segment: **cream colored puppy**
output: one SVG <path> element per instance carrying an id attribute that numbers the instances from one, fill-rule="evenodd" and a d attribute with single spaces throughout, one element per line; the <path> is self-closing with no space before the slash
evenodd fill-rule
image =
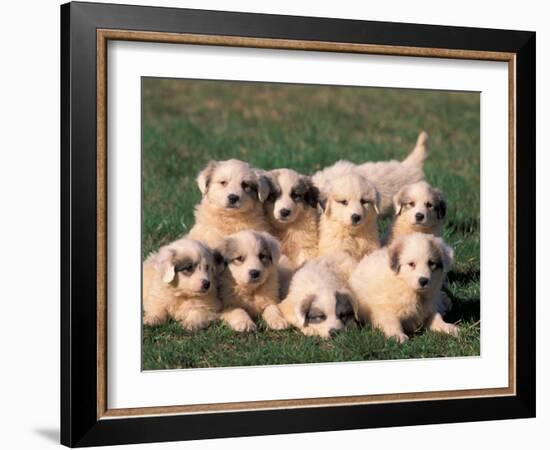
<path id="1" fill-rule="evenodd" d="M 405 332 L 413 332 L 423 325 L 434 331 L 447 333 L 455 336 L 459 333 L 457 326 L 445 322 L 436 308 L 445 273 L 452 263 L 453 251 L 440 238 L 420 233 L 414 233 L 395 240 L 389 247 L 385 247 L 364 258 L 359 264 L 350 279 L 350 284 L 359 304 L 359 316 L 362 321 L 369 321 L 373 326 L 381 329 L 387 337 L 392 337 L 401 343 L 409 338 Z"/>
<path id="2" fill-rule="evenodd" d="M 240 332 L 253 331 L 257 328 L 254 321 L 261 315 L 271 329 L 283 329 L 289 326 L 278 308 L 279 287 L 277 266 L 280 258 L 280 244 L 275 238 L 267 233 L 246 230 L 228 236 L 219 249 L 227 264 L 227 268 L 222 274 L 220 282 L 220 297 L 223 303 L 222 319 L 233 329 Z"/>
<path id="3" fill-rule="evenodd" d="M 143 324 L 148 325 L 153 325 L 165 322 L 170 317 L 179 322 L 186 329 L 192 331 L 204 328 L 212 321 L 218 318 L 221 307 L 217 294 L 217 272 L 223 268 L 223 262 L 220 255 L 212 251 L 203 243 L 189 239 L 183 238 L 161 247 L 159 251 L 150 255 L 143 264 Z"/>
<path id="4" fill-rule="evenodd" d="M 295 274 L 291 283 L 288 295 L 279 306 L 286 320 L 305 335 L 312 336 L 319 336 L 326 339 L 331 337 L 354 323 L 357 317 L 357 304 L 346 282 L 342 279 L 341 275 L 333 270 L 334 266 L 326 258 L 322 257 L 307 261 Z"/>
<path id="5" fill-rule="evenodd" d="M 246 163 L 241 161 L 232 159 L 225 161 L 212 161 L 198 174 L 197 183 L 203 196 L 202 200 L 195 208 L 195 224 L 188 236 L 194 239 L 203 240 L 214 249 L 223 242 L 224 237 L 242 230 L 251 229 L 258 231 L 270 231 L 270 227 L 265 217 L 263 209 L 263 203 L 268 197 L 270 190 L 269 182 L 265 176 L 261 176 Z"/>
<path id="6" fill-rule="evenodd" d="M 373 185 L 363 177 L 354 172 L 334 179 L 327 183 L 320 199 L 320 203 L 323 209 L 319 226 L 319 234 L 318 255 L 324 255 L 339 251 L 344 251 L 357 260 L 379 248 L 380 244 L 377 224 L 379 197 L 377 192 Z"/>
<path id="7" fill-rule="evenodd" d="M 382 216 L 387 216 L 393 214 L 393 197 L 403 186 L 423 180 L 424 176 L 423 165 L 427 155 L 427 144 L 428 136 L 426 132 L 421 132 L 417 139 L 416 146 L 404 161 L 394 161 L 370 162 L 358 165 L 342 160 L 327 168 L 316 173 L 313 177 L 314 185 L 318 187 L 322 193 L 324 188 L 333 178 L 355 172 L 365 177 L 374 184 L 380 196 L 380 203 L 379 208 Z"/>
<path id="8" fill-rule="evenodd" d="M 421 181 L 404 187 L 394 196 L 394 205 L 395 215 L 385 240 L 387 243 L 391 243 L 393 239 L 416 232 L 441 236 L 442 230 L 443 220 L 446 214 L 447 206 L 446 202 L 441 191 L 432 187 L 425 181 Z"/>
<path id="9" fill-rule="evenodd" d="M 287 256 L 293 265 L 297 267 L 307 260 L 314 258 L 317 254 L 318 236 L 318 214 L 317 210 L 318 198 L 318 190 L 313 184 L 310 178 L 290 169 L 277 169 L 266 173 L 272 183 L 270 195 L 264 203 L 265 212 L 273 231 L 273 235 L 281 242 L 282 253 Z"/>

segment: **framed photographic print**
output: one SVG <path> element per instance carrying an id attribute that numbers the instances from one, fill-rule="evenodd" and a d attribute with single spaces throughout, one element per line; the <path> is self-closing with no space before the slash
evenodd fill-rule
<path id="1" fill-rule="evenodd" d="M 70 447 L 532 417 L 535 413 L 535 177 L 535 33 L 531 32 L 70 2 L 61 7 L 62 215 L 61 442 Z"/>

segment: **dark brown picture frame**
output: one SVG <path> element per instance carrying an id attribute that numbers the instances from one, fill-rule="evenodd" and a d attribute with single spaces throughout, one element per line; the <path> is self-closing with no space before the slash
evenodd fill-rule
<path id="1" fill-rule="evenodd" d="M 61 370 L 62 443 L 71 446 L 145 442 L 236 436 L 527 417 L 535 415 L 535 306 L 534 302 L 535 194 L 535 33 L 527 32 L 373 22 L 84 3 L 62 5 L 61 80 L 62 265 Z M 107 321 L 106 295 L 107 253 L 106 205 L 107 143 L 107 44 L 108 40 L 118 40 L 354 53 L 506 61 L 509 68 L 509 242 L 509 382 L 507 388 L 249 402 L 221 403 L 196 406 L 180 405 L 127 409 L 109 409 L 107 403 L 106 327 Z"/>

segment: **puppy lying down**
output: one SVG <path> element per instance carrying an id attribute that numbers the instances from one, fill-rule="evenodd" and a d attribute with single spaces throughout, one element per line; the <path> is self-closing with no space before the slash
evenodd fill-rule
<path id="1" fill-rule="evenodd" d="M 380 203 L 379 207 L 381 216 L 387 216 L 393 214 L 393 197 L 403 186 L 423 180 L 424 176 L 423 165 L 427 155 L 427 144 L 428 136 L 426 132 L 420 132 L 415 147 L 404 161 L 390 160 L 392 161 L 369 162 L 358 165 L 345 160 L 339 161 L 333 165 L 318 172 L 313 177 L 313 181 L 323 194 L 324 185 L 335 177 L 349 174 L 354 172 L 363 176 L 373 183 L 380 195 Z"/>
<path id="2" fill-rule="evenodd" d="M 279 307 L 287 321 L 307 336 L 319 336 L 323 338 L 329 338 L 338 332 L 355 323 L 357 316 L 357 305 L 345 281 L 345 273 L 340 271 L 338 267 L 334 265 L 335 261 L 325 257 L 320 257 L 307 262 L 297 271 L 292 279 L 287 297 L 280 303 Z M 348 256 L 342 258 L 352 261 Z"/>
<path id="3" fill-rule="evenodd" d="M 189 239 L 183 238 L 164 246 L 156 253 L 151 254 L 143 264 L 143 323 L 147 325 L 154 325 L 164 322 L 170 317 L 179 322 L 185 329 L 192 331 L 204 328 L 212 321 L 217 319 L 222 305 L 218 299 L 216 282 L 218 270 L 222 270 L 223 264 L 220 257 L 213 252 L 203 243 Z"/>
<path id="4" fill-rule="evenodd" d="M 436 309 L 445 272 L 451 267 L 453 252 L 440 238 L 425 234 L 414 233 L 395 240 L 389 247 L 385 247 L 364 258 L 359 264 L 350 278 L 350 286 L 356 297 L 359 305 L 359 318 L 363 321 L 368 321 L 375 327 L 379 328 L 388 337 L 392 337 L 401 342 L 408 339 L 406 332 L 410 333 L 424 326 L 431 330 L 450 334 L 456 336 L 459 330 L 455 325 L 444 322 L 442 316 Z"/>
<path id="5" fill-rule="evenodd" d="M 227 264 L 227 268 L 222 274 L 220 280 L 220 297 L 223 303 L 221 318 L 233 329 L 240 332 L 253 331 L 257 328 L 254 322 L 261 315 L 271 329 L 283 329 L 289 326 L 278 308 L 279 285 L 278 264 L 281 254 L 279 242 L 268 233 L 246 230 L 228 236 L 219 248 Z"/>
<path id="6" fill-rule="evenodd" d="M 249 229 L 270 232 L 270 227 L 263 212 L 263 203 L 267 198 L 270 192 L 270 184 L 266 177 L 259 174 L 243 161 L 233 159 L 225 161 L 211 161 L 204 170 L 200 172 L 197 178 L 197 184 L 203 196 L 201 201 L 195 208 L 195 224 L 187 237 L 204 241 L 214 249 L 222 243 L 224 237 L 242 230 Z"/>

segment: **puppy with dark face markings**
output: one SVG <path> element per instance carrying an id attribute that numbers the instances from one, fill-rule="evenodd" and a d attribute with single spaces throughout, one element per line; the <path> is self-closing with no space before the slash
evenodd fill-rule
<path id="1" fill-rule="evenodd" d="M 270 192 L 270 185 L 268 179 L 254 171 L 247 163 L 235 159 L 224 161 L 212 161 L 198 174 L 197 183 L 203 196 L 202 200 L 195 208 L 195 224 L 188 235 L 190 238 L 202 240 L 215 249 L 222 243 L 224 237 L 242 230 L 249 229 L 270 232 L 270 227 L 263 212 L 263 203 L 267 198 Z"/>
<path id="2" fill-rule="evenodd" d="M 192 331 L 204 328 L 212 321 L 217 319 L 221 310 L 221 303 L 218 298 L 217 287 L 217 275 L 225 268 L 221 255 L 213 251 L 201 242 L 183 238 L 161 247 L 159 251 L 150 255 L 143 264 L 143 324 L 148 325 L 156 325 L 164 322 L 170 317 L 179 322 L 183 328 Z"/>
<path id="3" fill-rule="evenodd" d="M 354 172 L 344 176 L 338 177 L 326 183 L 322 191 L 320 202 L 323 212 L 320 219 L 318 252 L 320 256 L 339 251 L 344 251 L 357 260 L 379 248 L 380 242 L 377 224 L 379 197 L 375 187 L 364 177 Z"/>
<path id="4" fill-rule="evenodd" d="M 434 331 L 447 333 L 455 336 L 459 333 L 457 326 L 445 322 L 437 309 L 437 303 L 445 274 L 452 264 L 453 252 L 440 238 L 420 233 L 413 233 L 394 240 L 390 246 L 381 249 L 364 258 L 359 264 L 350 278 L 350 284 L 359 304 L 359 316 L 362 321 L 368 321 L 375 327 L 379 328 L 386 336 L 395 338 L 399 343 L 408 339 L 406 332 L 413 332 L 419 328 L 425 326 Z"/>
<path id="5" fill-rule="evenodd" d="M 334 267 L 324 256 L 306 262 L 295 274 L 292 280 L 287 297 L 278 305 L 287 321 L 307 336 L 317 336 L 327 339 L 349 326 L 355 326 L 357 317 L 357 304 L 348 286 L 339 273 L 333 271 Z"/>
<path id="6" fill-rule="evenodd" d="M 232 329 L 239 332 L 254 331 L 256 327 L 254 321 L 261 315 L 269 327 L 277 330 L 287 328 L 288 324 L 282 315 L 278 307 L 279 281 L 277 266 L 281 253 L 279 242 L 268 233 L 245 230 L 228 236 L 219 248 L 226 262 L 227 266 L 220 279 L 220 297 L 223 303 L 223 309 L 221 317 Z"/>
<path id="7" fill-rule="evenodd" d="M 265 213 L 272 228 L 273 235 L 281 242 L 282 253 L 288 257 L 294 267 L 298 267 L 305 261 L 313 258 L 317 255 L 318 235 L 318 214 L 317 210 L 318 198 L 318 190 L 313 184 L 310 178 L 290 169 L 276 169 L 265 173 L 271 181 L 271 192 L 264 204 Z"/>
<path id="8" fill-rule="evenodd" d="M 424 176 L 423 164 L 427 156 L 427 146 L 428 136 L 426 132 L 420 132 L 415 147 L 403 161 L 396 160 L 375 162 L 367 162 L 359 165 L 343 160 L 314 174 L 313 179 L 315 185 L 322 191 L 325 184 L 335 177 L 356 173 L 365 177 L 375 186 L 380 196 L 379 210 L 382 217 L 388 216 L 393 213 L 393 197 L 403 186 L 423 180 Z"/>
<path id="9" fill-rule="evenodd" d="M 385 239 L 386 243 L 391 243 L 395 239 L 401 236 L 417 232 L 441 236 L 442 230 L 443 220 L 446 214 L 447 205 L 443 195 L 439 190 L 434 188 L 424 181 L 404 186 L 394 197 L 394 204 L 395 216 Z"/>

